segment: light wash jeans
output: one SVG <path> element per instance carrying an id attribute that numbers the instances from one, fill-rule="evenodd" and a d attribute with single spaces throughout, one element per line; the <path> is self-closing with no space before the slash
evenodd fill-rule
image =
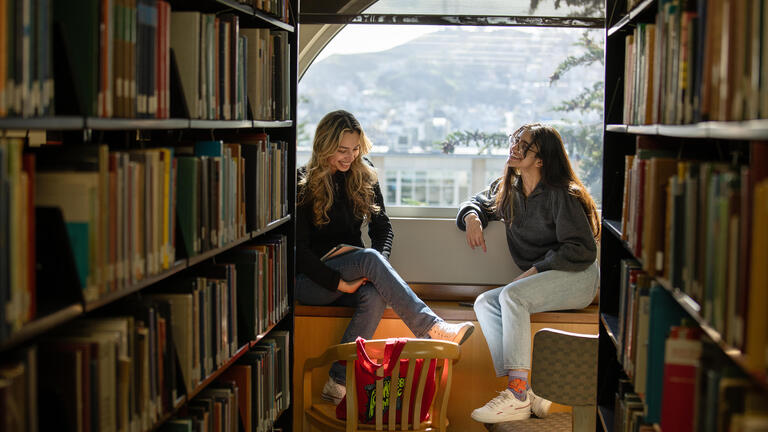
<path id="1" fill-rule="evenodd" d="M 488 345 L 497 377 L 507 376 L 510 369 L 531 369 L 531 337 L 530 314 L 555 310 L 580 309 L 589 305 L 596 294 L 599 280 L 599 270 L 597 261 L 584 271 L 574 272 L 551 270 L 536 274 L 483 293 L 475 300 L 474 309 Z"/>
<path id="2" fill-rule="evenodd" d="M 305 274 L 298 274 L 296 278 L 296 298 L 300 303 L 308 305 L 333 305 L 354 306 L 355 310 L 342 338 L 341 343 L 353 342 L 358 336 L 368 339 L 372 338 L 388 303 L 417 338 L 426 338 L 429 329 L 436 323 L 442 320 L 417 296 L 383 256 L 374 249 L 367 248 L 362 250 L 354 251 L 328 260 L 325 264 L 340 272 L 344 280 L 352 280 L 364 277 L 371 281 L 361 286 L 354 294 L 348 294 L 338 291 L 330 291 L 313 282 Z M 330 375 L 337 383 L 345 384 L 345 367 L 337 362 L 331 366 Z"/>

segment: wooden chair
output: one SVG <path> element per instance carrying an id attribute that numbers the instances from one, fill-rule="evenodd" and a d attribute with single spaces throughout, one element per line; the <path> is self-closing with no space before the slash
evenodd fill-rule
<path id="1" fill-rule="evenodd" d="M 572 431 L 577 432 L 594 432 L 596 428 L 597 364 L 598 344 L 598 336 L 573 333 L 547 328 L 535 332 L 533 344 L 531 379 L 531 387 L 536 395 L 557 403 L 572 406 L 572 415 L 567 420 L 567 413 L 551 414 L 543 419 L 533 418 L 528 420 L 499 423 L 486 427 L 492 432 Z"/>
<path id="2" fill-rule="evenodd" d="M 357 357 L 355 342 L 331 346 L 319 357 L 307 359 L 303 369 L 303 431 L 310 432 L 310 425 L 322 431 L 382 431 L 387 430 L 410 431 L 446 431 L 448 423 L 447 410 L 451 387 L 453 366 L 460 356 L 460 347 L 455 343 L 435 340 L 409 339 L 400 355 L 400 359 L 410 359 L 403 393 L 402 408 L 402 422 L 397 424 L 395 409 L 389 409 L 387 425 L 383 420 L 382 398 L 376 398 L 375 415 L 376 425 L 358 424 L 358 403 L 355 384 L 354 361 Z M 347 422 L 335 418 L 335 405 L 319 400 L 313 401 L 312 388 L 312 369 L 329 365 L 338 360 L 347 360 L 346 376 L 347 394 Z M 425 372 L 428 359 L 436 359 L 436 383 L 435 395 L 430 407 L 430 414 L 426 422 L 419 422 L 419 411 L 417 407 L 421 407 L 427 373 L 420 374 L 419 382 L 413 383 L 416 359 L 425 359 Z M 383 354 L 386 340 L 368 340 L 366 344 L 366 350 L 372 359 L 380 359 Z M 397 379 L 391 379 L 391 376 L 399 377 L 399 360 L 392 371 L 389 382 L 391 394 L 396 394 Z M 376 382 L 376 394 L 383 394 L 383 379 Z M 412 394 L 415 398 L 414 413 L 408 413 Z M 377 375 L 384 377 L 382 368 L 378 368 Z"/>

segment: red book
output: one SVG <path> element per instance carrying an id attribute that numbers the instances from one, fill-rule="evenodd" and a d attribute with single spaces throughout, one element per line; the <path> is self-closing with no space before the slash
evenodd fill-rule
<path id="1" fill-rule="evenodd" d="M 252 369 L 250 365 L 237 364 L 228 368 L 220 375 L 219 380 L 224 381 L 234 381 L 240 390 L 238 403 L 240 415 L 244 428 L 244 432 L 251 432 L 252 428 L 252 391 L 251 387 L 252 379 Z"/>
<path id="2" fill-rule="evenodd" d="M 665 361 L 662 394 L 661 426 L 663 431 L 694 432 L 696 379 L 702 347 L 698 328 L 676 326 L 671 328 L 670 333 L 665 345 Z"/>

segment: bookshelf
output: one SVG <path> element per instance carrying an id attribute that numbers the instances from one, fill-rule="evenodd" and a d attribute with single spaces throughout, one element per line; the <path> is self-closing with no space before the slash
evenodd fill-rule
<path id="1" fill-rule="evenodd" d="M 298 0 L 110 0 L 80 0 L 78 19 L 67 15 L 60 0 L 20 0 L 0 15 L 0 27 L 10 30 L 0 41 L 0 186 L 0 412 L 0 430 L 42 431 L 54 427 L 72 430 L 189 430 L 202 424 L 213 427 L 214 410 L 235 430 L 292 430 L 290 389 L 292 375 L 296 109 Z M 209 51 L 198 50 L 192 62 L 179 44 L 179 34 Z M 189 81 L 189 64 L 207 68 L 208 78 Z M 187 27 L 172 25 L 177 16 L 200 24 Z M 95 67 L 83 74 L 83 63 Z"/>
<path id="2" fill-rule="evenodd" d="M 768 286 L 763 279 L 766 238 L 760 227 L 763 220 L 758 195 L 765 186 L 768 139 L 768 108 L 761 103 L 768 90 L 765 37 L 768 33 L 761 2 L 630 0 L 609 1 L 606 33 L 602 224 L 598 404 L 599 430 L 707 430 L 705 424 L 736 428 L 765 415 L 768 404 L 768 379 L 765 356 L 764 313 Z M 722 17 L 720 8 L 730 8 L 730 17 Z M 722 31 L 723 38 L 707 38 Z M 718 77 L 707 75 L 716 68 Z M 689 384 L 679 385 L 683 376 Z"/>

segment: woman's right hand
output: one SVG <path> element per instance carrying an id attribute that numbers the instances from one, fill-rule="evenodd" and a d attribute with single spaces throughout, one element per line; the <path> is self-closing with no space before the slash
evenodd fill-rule
<path id="1" fill-rule="evenodd" d="M 357 291 L 366 281 L 367 283 L 367 278 L 363 277 L 350 281 L 345 281 L 344 279 L 340 279 L 338 285 L 337 290 L 346 293 L 353 293 Z"/>
<path id="2" fill-rule="evenodd" d="M 482 223 L 476 213 L 469 213 L 465 218 L 466 234 L 467 243 L 471 249 L 475 249 L 477 247 L 482 247 L 483 251 L 487 253 L 487 250 L 484 238 Z"/>

